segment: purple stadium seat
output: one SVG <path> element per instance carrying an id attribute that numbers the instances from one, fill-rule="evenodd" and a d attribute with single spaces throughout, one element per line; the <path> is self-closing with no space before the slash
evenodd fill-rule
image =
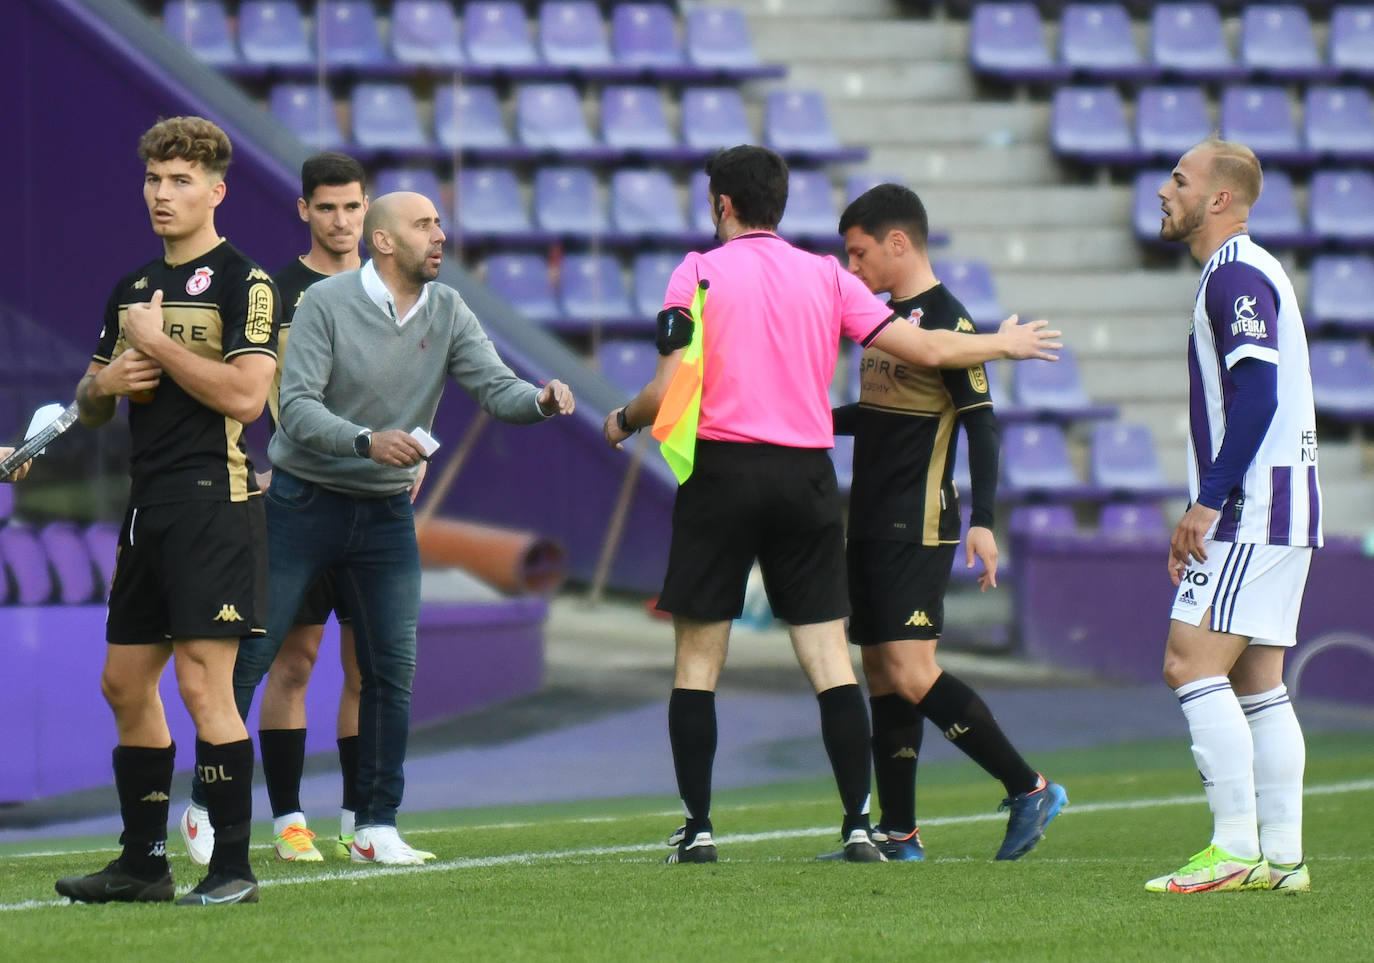
<path id="1" fill-rule="evenodd" d="M 1304 124 L 1307 147 L 1323 157 L 1340 161 L 1374 163 L 1374 108 L 1369 91 L 1360 86 L 1326 87 L 1308 87 L 1305 99 Z"/>
<path id="2" fill-rule="evenodd" d="M 442 214 L 445 208 L 442 199 L 441 185 L 437 174 L 434 170 L 426 168 L 389 168 L 376 171 L 371 192 L 373 196 L 379 196 L 396 191 L 408 191 L 420 194 L 430 199 Z"/>
<path id="3" fill-rule="evenodd" d="M 1243 143 L 1250 147 L 1262 161 L 1288 165 L 1310 163 L 1313 159 L 1312 153 L 1303 146 L 1293 114 L 1289 96 L 1285 88 L 1274 86 L 1235 85 L 1227 88 L 1222 95 L 1220 111 L 1220 131 L 1224 139 Z"/>
<path id="4" fill-rule="evenodd" d="M 1374 331 L 1374 256 L 1367 254 L 1351 255 L 1322 255 L 1314 258 L 1311 268 L 1310 301 L 1304 320 L 1310 325 L 1329 325 Z"/>
<path id="5" fill-rule="evenodd" d="M 244 0 L 239 7 L 238 19 L 239 45 L 245 60 L 250 63 L 266 67 L 307 69 L 315 66 L 315 56 L 308 39 L 304 20 L 294 0 Z"/>
<path id="6" fill-rule="evenodd" d="M 1163 215 L 1158 191 L 1171 176 L 1171 171 L 1160 169 L 1138 171 L 1134 178 L 1132 223 L 1137 240 L 1147 244 L 1163 244 L 1159 236 Z"/>
<path id="7" fill-rule="evenodd" d="M 392 62 L 382 46 L 374 7 L 370 0 L 331 0 L 315 7 L 317 49 L 326 66 L 332 70 L 342 68 L 363 69 L 384 67 Z"/>
<path id="8" fill-rule="evenodd" d="M 1150 429 L 1142 424 L 1125 424 L 1113 422 L 1094 425 L 1091 435 L 1090 476 L 1094 483 L 1106 489 L 1140 498 L 1159 497 L 1182 494 L 1182 489 L 1169 483 L 1162 472 Z"/>
<path id="9" fill-rule="evenodd" d="M 714 236 L 715 228 L 712 219 L 709 197 L 709 179 L 703 170 L 695 170 L 689 179 L 688 202 L 688 215 L 691 229 L 707 235 Z"/>
<path id="10" fill-rule="evenodd" d="M 828 175 L 821 170 L 789 170 L 787 203 L 778 231 L 780 235 L 794 242 L 804 238 L 835 246 L 840 242 L 835 230 L 840 216 L 833 199 L 833 187 Z"/>
<path id="11" fill-rule="evenodd" d="M 851 488 L 854 444 L 854 436 L 838 435 L 833 438 L 833 447 L 829 453 L 834 466 L 838 487 L 842 494 L 847 494 Z"/>
<path id="12" fill-rule="evenodd" d="M 15 591 L 11 599 L 12 604 L 29 605 L 43 604 L 52 600 L 54 593 L 53 578 L 46 553 L 35 532 L 28 528 L 12 524 L 0 529 L 0 559 L 8 570 L 15 585 Z"/>
<path id="13" fill-rule="evenodd" d="M 641 237 L 667 239 L 681 239 L 688 229 L 672 178 L 664 169 L 619 169 L 613 172 L 610 184 L 610 202 L 612 227 L 620 234 Z"/>
<path id="14" fill-rule="evenodd" d="M 118 527 L 112 522 L 94 522 L 84 530 L 83 537 L 99 574 L 102 587 L 100 595 L 107 595 L 114 573 L 118 540 Z"/>
<path id="15" fill-rule="evenodd" d="M 765 103 L 763 139 L 765 145 L 781 154 L 811 162 L 820 162 L 859 159 L 867 154 L 862 148 L 847 148 L 840 144 L 831 123 L 823 95 L 817 91 L 782 90 L 769 93 Z"/>
<path id="16" fill-rule="evenodd" d="M 740 10 L 730 7 L 694 7 L 687 11 L 685 21 L 685 49 L 688 61 L 700 67 L 710 68 L 739 77 L 776 75 L 782 72 L 762 65 L 754 49 L 747 22 Z"/>
<path id="17" fill-rule="evenodd" d="M 452 5 L 446 0 L 396 0 L 392 7 L 391 24 L 391 48 L 394 57 L 398 62 L 418 67 L 451 68 L 459 66 L 463 61 L 459 24 Z"/>
<path id="18" fill-rule="evenodd" d="M 611 65 L 613 60 L 607 39 L 604 22 L 598 5 L 590 0 L 545 0 L 540 9 L 539 20 L 539 50 L 546 63 L 565 68 L 597 68 Z"/>
<path id="19" fill-rule="evenodd" d="M 1329 61 L 1332 68 L 1353 77 L 1369 79 L 1374 77 L 1374 4 L 1333 6 L 1330 19 L 1330 38 Z"/>
<path id="20" fill-rule="evenodd" d="M 662 308 L 670 277 L 682 259 L 679 254 L 662 252 L 645 252 L 635 256 L 632 267 L 633 291 L 632 307 L 637 316 L 653 320 Z"/>
<path id="21" fill-rule="evenodd" d="M 988 394 L 993 404 L 998 420 L 1002 422 L 1032 420 L 1035 416 L 1034 412 L 1028 410 L 1019 403 L 1007 386 L 1006 369 L 1000 362 L 988 362 L 983 365 L 988 384 Z"/>
<path id="22" fill-rule="evenodd" d="M 979 2 L 974 9 L 970 27 L 970 62 L 975 72 L 994 76 L 1009 81 L 1058 81 L 1068 78 L 1068 68 L 1052 60 L 1038 9 L 1031 2 Z"/>
<path id="23" fill-rule="evenodd" d="M 1249 232 L 1259 243 L 1272 246 L 1300 248 L 1313 246 L 1319 239 L 1307 227 L 1299 207 L 1291 179 L 1283 170 L 1265 170 L 1261 195 L 1252 208 L 1248 221 Z"/>
<path id="24" fill-rule="evenodd" d="M 1081 481 L 1072 463 L 1063 431 L 1058 425 L 1047 423 L 1024 423 L 1006 425 L 1002 435 L 1002 472 L 1004 497 L 1011 498 L 1039 495 L 1070 498 L 1087 497 L 1091 492 Z"/>
<path id="25" fill-rule="evenodd" d="M 1173 163 L 1186 151 L 1209 136 L 1213 126 L 1209 118 L 1205 94 L 1201 88 L 1185 86 L 1158 86 L 1141 89 L 1137 98 L 1136 123 L 1137 142 L 1141 151 L 1150 155 L 1155 159 Z"/>
<path id="26" fill-rule="evenodd" d="M 463 7 L 463 25 L 466 57 L 470 64 L 495 68 L 519 68 L 536 66 L 539 60 L 530 36 L 524 8 L 517 0 L 472 0 Z"/>
<path id="27" fill-rule="evenodd" d="M 274 86 L 269 95 L 270 112 L 305 144 L 313 149 L 328 149 L 342 147 L 344 140 L 339 128 L 332 99 L 327 89 L 313 84 L 295 84 L 287 83 Z"/>
<path id="28" fill-rule="evenodd" d="M 1089 163 L 1132 164 L 1145 160 L 1147 156 L 1136 147 L 1129 128 L 1122 99 L 1116 88 L 1104 86 L 1097 87 L 1065 86 L 1056 90 L 1052 103 L 1050 126 L 1050 139 L 1053 150 L 1059 156 Z"/>
<path id="29" fill-rule="evenodd" d="M 1251 73 L 1279 79 L 1308 80 L 1330 77 L 1333 73 L 1321 60 L 1313 35 L 1311 22 L 1306 9 L 1298 4 L 1266 4 L 1250 4 L 1243 12 L 1240 45 L 1240 62 Z"/>
<path id="30" fill-rule="evenodd" d="M 431 146 L 431 142 L 421 127 L 414 95 L 409 85 L 398 83 L 359 83 L 354 86 L 351 97 L 354 142 L 361 147 L 372 150 L 421 150 Z"/>
<path id="31" fill-rule="evenodd" d="M 676 20 L 671 7 L 661 3 L 620 3 L 613 9 L 611 24 L 611 46 L 615 61 L 623 66 L 639 68 L 661 76 L 679 75 L 688 70 L 682 48 L 677 36 Z"/>
<path id="32" fill-rule="evenodd" d="M 1374 419 L 1374 353 L 1366 340 L 1314 341 L 1309 347 L 1315 406 L 1318 413 L 1340 419 L 1362 421 Z"/>
<path id="33" fill-rule="evenodd" d="M 608 85 L 602 90 L 601 107 L 601 124 L 602 140 L 608 147 L 626 152 L 671 150 L 677 146 L 677 139 L 671 130 L 657 87 L 645 85 Z"/>
<path id="34" fill-rule="evenodd" d="M 1310 188 L 1310 216 L 1312 229 L 1322 239 L 1344 245 L 1362 247 L 1374 246 L 1374 174 L 1367 170 L 1322 170 L 1313 175 Z"/>
<path id="35" fill-rule="evenodd" d="M 163 7 L 163 26 L 166 33 L 181 43 L 206 65 L 218 68 L 234 67 L 240 60 L 224 5 L 218 0 L 170 0 Z"/>
<path id="36" fill-rule="evenodd" d="M 588 151 L 594 148 L 595 144 L 585 119 L 580 98 L 571 85 L 559 83 L 526 84 L 517 90 L 516 131 L 519 142 L 532 149 L 565 153 L 569 151 Z"/>
<path id="37" fill-rule="evenodd" d="M 1112 79 L 1137 79 L 1152 76 L 1158 69 L 1144 60 L 1136 44 L 1129 15 L 1124 7 L 1117 3 L 1073 3 L 1063 9 L 1060 19 L 1060 60 L 1068 69 L 1091 78 Z"/>
<path id="38" fill-rule="evenodd" d="M 62 604 L 82 604 L 92 602 L 98 594 L 95 568 L 89 549 L 74 523 L 59 521 L 50 523 L 38 532 L 38 536 L 56 576 L 58 599 Z"/>
<path id="39" fill-rule="evenodd" d="M 541 168 L 534 174 L 533 205 L 535 223 L 540 229 L 560 235 L 584 239 L 607 234 L 608 226 L 605 209 L 595 177 L 588 168 L 580 167 L 557 166 Z"/>
<path id="40" fill-rule="evenodd" d="M 1164 73 L 1190 79 L 1232 80 L 1245 76 L 1246 70 L 1236 64 L 1227 44 L 1220 16 L 1215 6 L 1207 3 L 1162 3 L 1154 7 L 1151 18 L 1152 26 L 1151 59 Z"/>
<path id="41" fill-rule="evenodd" d="M 647 330 L 652 322 L 648 319 L 636 319 L 633 314 L 618 258 L 610 254 L 577 254 L 564 255 L 559 276 L 558 292 L 562 310 L 560 319 L 578 327 L 600 323 L 618 327 L 637 324 Z"/>
<path id="42" fill-rule="evenodd" d="M 531 321 L 548 322 L 559 317 L 559 309 L 555 301 L 546 262 L 537 254 L 506 254 L 492 255 L 485 263 L 485 283 Z"/>
<path id="43" fill-rule="evenodd" d="M 706 151 L 754 142 L 754 135 L 749 123 L 741 93 L 738 89 L 722 87 L 698 87 L 684 89 L 682 93 L 682 119 L 683 139 L 688 146 Z"/>
<path id="44" fill-rule="evenodd" d="M 1008 527 L 1011 533 L 1019 535 L 1033 533 L 1074 532 L 1077 526 L 1072 507 L 1060 504 L 1034 504 L 1016 506 L 1008 517 Z"/>
<path id="45" fill-rule="evenodd" d="M 935 274 L 969 311 L 972 321 L 980 328 L 995 328 L 1006 316 L 996 294 L 990 270 L 986 262 L 980 260 L 960 259 L 940 259 L 931 263 Z"/>
<path id="46" fill-rule="evenodd" d="M 1169 534 L 1163 513 L 1158 505 L 1148 502 L 1114 502 L 1103 505 L 1099 519 L 1099 529 L 1102 534 L 1110 537 L 1123 538 L 1161 537 Z"/>
<path id="47" fill-rule="evenodd" d="M 531 225 L 514 171 L 507 167 L 488 167 L 482 168 L 464 167 L 458 173 L 455 198 L 456 214 L 455 221 L 462 234 L 482 238 L 506 238 L 530 234 Z"/>
<path id="48" fill-rule="evenodd" d="M 1094 404 L 1083 385 L 1075 351 L 1067 346 L 1058 350 L 1059 362 L 1032 360 L 1015 364 L 1013 371 L 1013 392 L 1017 405 L 1048 417 L 1063 420 L 1115 417 L 1116 409 L 1111 405 Z"/>
<path id="49" fill-rule="evenodd" d="M 632 397 L 653 379 L 657 366 L 658 352 L 653 342 L 642 340 L 611 340 L 603 342 L 597 355 L 598 369 L 603 376 L 628 397 Z"/>
<path id="50" fill-rule="evenodd" d="M 434 90 L 434 109 L 436 136 L 440 145 L 451 150 L 472 150 L 491 156 L 509 153 L 515 148 L 507 128 L 495 90 L 490 86 L 472 85 L 457 86 L 446 84 Z"/>

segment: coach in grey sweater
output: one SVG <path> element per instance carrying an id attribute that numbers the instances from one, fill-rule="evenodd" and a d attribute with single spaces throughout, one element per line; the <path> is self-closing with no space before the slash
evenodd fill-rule
<path id="1" fill-rule="evenodd" d="M 500 359 L 480 325 L 455 290 L 436 281 L 445 238 L 432 202 L 418 193 L 400 192 L 381 196 L 368 208 L 363 231 L 372 259 L 360 269 L 323 279 L 307 289 L 295 313 L 280 385 L 278 427 L 268 448 L 275 471 L 266 497 L 271 587 L 267 635 L 242 641 L 234 674 L 240 711 L 245 713 L 292 623 L 306 589 L 323 572 L 331 569 L 353 620 L 362 685 L 359 725 L 356 829 L 350 855 L 354 861 L 415 865 L 434 855 L 410 848 L 396 831 L 396 814 L 402 797 L 419 601 L 420 570 L 410 493 L 425 452 L 410 430 L 431 427 L 447 376 L 457 382 L 491 415 L 506 422 L 531 423 L 574 411 L 569 388 L 555 379 L 542 389 L 519 379 Z"/>

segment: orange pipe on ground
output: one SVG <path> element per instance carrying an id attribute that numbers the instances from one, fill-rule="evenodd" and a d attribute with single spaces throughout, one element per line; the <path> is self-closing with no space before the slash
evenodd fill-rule
<path id="1" fill-rule="evenodd" d="M 506 593 L 543 593 L 556 591 L 566 576 L 566 552 L 558 542 L 534 533 L 448 518 L 431 517 L 417 522 L 416 533 L 421 564 L 429 566 L 459 566 Z"/>

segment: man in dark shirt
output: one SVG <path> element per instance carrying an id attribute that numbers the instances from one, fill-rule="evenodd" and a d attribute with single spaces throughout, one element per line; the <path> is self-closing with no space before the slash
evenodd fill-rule
<path id="1" fill-rule="evenodd" d="M 94 428 L 112 419 L 119 396 L 129 396 L 132 443 L 130 500 L 120 533 L 117 566 L 110 595 L 102 689 L 114 712 L 118 738 L 112 761 L 124 827 L 121 855 L 100 872 L 57 880 L 56 891 L 78 902 L 171 901 L 176 894 L 166 856 L 167 817 L 175 751 L 158 694 L 158 682 L 169 659 L 174 660 L 180 694 L 196 727 L 196 773 L 204 785 L 216 841 L 206 878 L 177 902 L 185 906 L 258 901 L 258 888 L 247 858 L 251 815 L 252 746 L 234 703 L 232 672 L 240 638 L 264 632 L 267 583 L 265 513 L 243 438 L 244 426 L 262 413 L 275 369 L 279 298 L 269 275 L 217 235 L 213 212 L 223 199 L 232 146 L 223 131 L 202 117 L 175 117 L 161 121 L 143 135 L 138 149 L 145 166 L 143 193 L 155 233 L 163 239 L 164 255 L 121 279 L 108 302 L 97 349 L 76 391 L 83 423 Z"/>
<path id="2" fill-rule="evenodd" d="M 860 401 L 834 411 L 835 433 L 855 435 L 847 549 L 851 607 L 850 639 L 861 646 L 872 711 L 874 763 L 882 817 L 873 838 L 890 861 L 925 858 L 915 816 L 915 777 L 925 718 L 930 718 L 953 743 L 1004 784 L 1011 816 L 997 859 L 1016 860 L 1033 848 L 1067 799 L 1063 789 L 1032 770 L 1011 745 L 980 696 L 936 663 L 935 652 L 943 621 L 943 603 L 962 523 L 952 475 L 959 425 L 967 431 L 973 502 L 965 565 L 982 560 L 981 588 L 995 587 L 998 552 L 992 529 L 998 465 L 998 433 L 983 365 L 951 370 L 916 367 L 871 345 L 864 349 L 860 369 Z M 840 224 L 851 269 L 874 293 L 889 292 L 895 314 L 924 329 L 974 330 L 966 309 L 934 275 L 927 253 L 928 218 L 918 195 L 903 186 L 884 183 L 859 196 L 843 213 Z"/>

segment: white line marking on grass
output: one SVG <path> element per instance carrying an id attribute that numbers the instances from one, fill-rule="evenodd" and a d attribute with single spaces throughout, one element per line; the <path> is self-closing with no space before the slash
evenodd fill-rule
<path id="1" fill-rule="evenodd" d="M 371 866 L 360 864 L 355 868 L 260 880 L 261 888 L 280 886 L 355 880 L 408 874 L 540 863 L 565 859 L 667 852 L 662 843 L 637 843 L 608 846 L 459 858 L 434 862 L 421 866 Z M 1192 794 L 1134 800 L 1070 805 L 1060 815 L 1076 815 L 1202 803 L 1206 798 Z M 744 844 L 794 838 L 805 838 L 834 835 L 836 831 L 832 825 L 751 833 L 716 835 L 721 844 Z M 1304 796 L 1320 796 L 1374 790 L 1374 779 L 1306 787 Z M 997 812 L 922 819 L 922 826 L 946 826 L 1002 820 Z M 455 828 L 459 830 L 503 828 L 547 827 L 552 822 L 615 821 L 604 817 L 524 823 L 507 823 Z M 69 904 L 64 899 L 0 903 L 0 913 Z M 4 858 L 10 859 L 106 852 L 111 850 L 24 852 Z M 452 828 L 408 831 L 407 835 L 456 831 Z M 1062 859 L 1061 862 L 1085 862 L 1081 859 Z M 189 891 L 190 887 L 178 888 L 178 894 Z"/>

